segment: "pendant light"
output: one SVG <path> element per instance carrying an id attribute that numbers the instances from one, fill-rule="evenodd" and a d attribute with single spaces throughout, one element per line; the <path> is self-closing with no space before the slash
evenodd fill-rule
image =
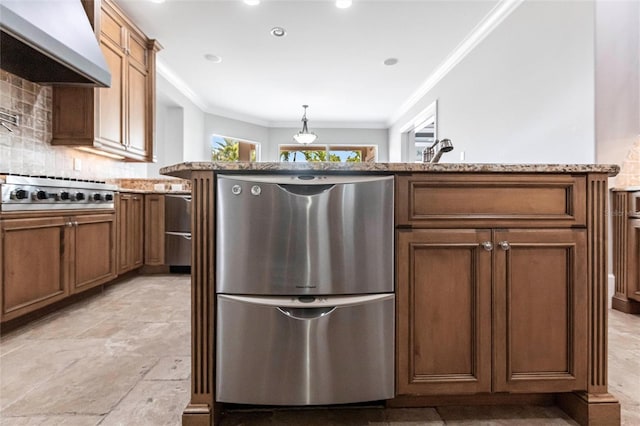
<path id="1" fill-rule="evenodd" d="M 302 130 L 293 136 L 294 140 L 299 143 L 305 145 L 310 144 L 317 140 L 317 134 L 308 131 L 306 112 L 308 105 L 302 105 L 304 109 L 304 113 L 302 119 L 303 125 Z"/>

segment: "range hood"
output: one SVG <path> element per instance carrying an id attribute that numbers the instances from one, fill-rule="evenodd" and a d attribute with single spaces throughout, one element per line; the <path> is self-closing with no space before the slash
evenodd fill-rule
<path id="1" fill-rule="evenodd" d="M 107 87 L 111 86 L 111 77 L 109 69 L 80 0 L 0 0 L 0 68 L 33 82 L 44 84 L 78 85 Z"/>

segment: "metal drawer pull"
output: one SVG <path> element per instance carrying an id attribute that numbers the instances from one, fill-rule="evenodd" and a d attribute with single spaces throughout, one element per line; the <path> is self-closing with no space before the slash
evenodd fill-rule
<path id="1" fill-rule="evenodd" d="M 499 243 L 500 247 L 505 251 L 509 250 L 511 247 L 508 241 L 502 241 L 500 242 Z"/>
<path id="2" fill-rule="evenodd" d="M 493 244 L 489 241 L 485 241 L 487 242 L 483 242 L 480 244 L 484 249 L 484 250 L 488 251 L 492 251 L 493 249 Z"/>
<path id="3" fill-rule="evenodd" d="M 301 320 L 310 320 L 320 318 L 333 312 L 337 308 L 334 306 L 332 307 L 304 308 L 277 307 L 277 310 L 283 314 L 291 318 Z"/>

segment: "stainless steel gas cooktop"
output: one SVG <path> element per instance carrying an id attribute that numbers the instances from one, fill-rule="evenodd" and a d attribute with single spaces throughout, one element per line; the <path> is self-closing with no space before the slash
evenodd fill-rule
<path id="1" fill-rule="evenodd" d="M 4 179 L 5 183 L 0 184 L 1 192 L 0 211 L 23 211 L 79 209 L 114 209 L 115 192 L 118 186 L 98 181 L 58 178 L 37 176 L 6 175 Z"/>

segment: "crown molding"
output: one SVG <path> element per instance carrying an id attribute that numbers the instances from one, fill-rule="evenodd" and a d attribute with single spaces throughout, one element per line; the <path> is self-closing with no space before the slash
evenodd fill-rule
<path id="1" fill-rule="evenodd" d="M 207 111 L 208 107 L 207 103 L 190 88 L 187 83 L 176 75 L 160 58 L 156 58 L 156 71 L 181 93 L 203 111 Z"/>

